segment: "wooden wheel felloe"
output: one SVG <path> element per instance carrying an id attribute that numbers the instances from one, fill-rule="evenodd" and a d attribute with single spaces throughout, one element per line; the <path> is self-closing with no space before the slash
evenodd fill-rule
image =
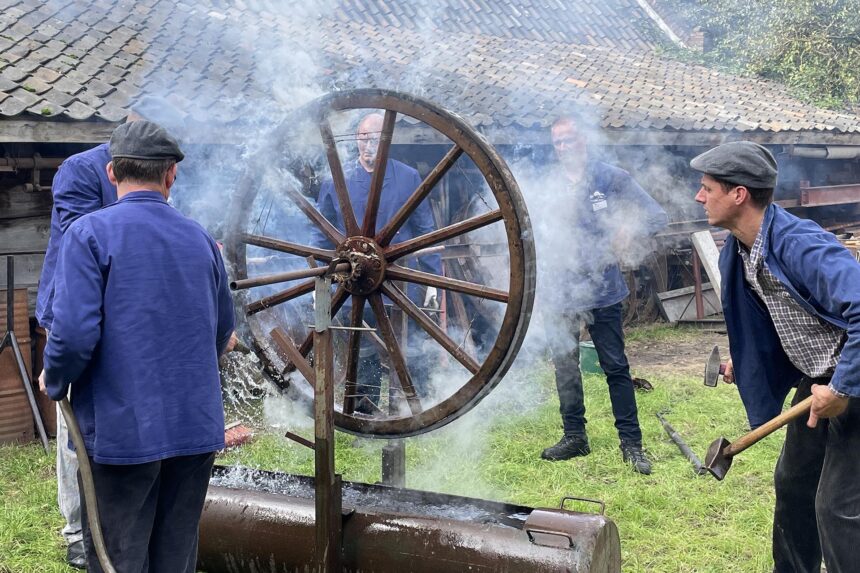
<path id="1" fill-rule="evenodd" d="M 332 297 L 332 317 L 345 307 L 346 339 L 334 379 L 344 378 L 335 409 L 335 425 L 346 432 L 373 437 L 405 437 L 425 432 L 452 421 L 476 405 L 504 376 L 525 337 L 533 302 L 535 283 L 534 245 L 526 207 L 512 174 L 494 149 L 463 120 L 427 100 L 385 90 L 368 89 L 339 92 L 326 96 L 298 111 L 277 132 L 283 162 L 295 165 L 297 156 L 325 156 L 344 226 L 341 230 L 319 212 L 312 199 L 304 195 L 293 177 L 285 177 L 274 192 L 291 201 L 294 215 L 300 213 L 331 245 L 331 249 L 299 242 L 288 231 L 258 232 L 261 171 L 271 167 L 261 153 L 251 158 L 229 213 L 226 253 L 251 331 L 264 361 L 295 397 L 312 400 L 312 331 L 296 324 L 295 313 L 274 310 L 314 291 L 314 277 L 333 272 L 337 288 Z M 424 123 L 450 141 L 450 148 L 388 221 L 377 221 L 386 165 L 399 117 Z M 487 204 L 486 212 L 444 225 L 429 233 L 400 242 L 392 241 L 397 233 L 452 169 L 464 161 L 480 174 L 496 205 Z M 501 259 L 507 263 L 507 288 L 416 270 L 403 263 L 408 258 L 450 247 L 465 235 L 485 229 L 495 230 L 506 241 L 507 251 Z M 384 112 L 383 126 L 363 218 L 359 220 L 352 206 L 341 161 L 333 124 L 358 110 Z M 481 355 L 442 324 L 438 324 L 404 292 L 404 283 L 438 288 L 461 306 L 464 299 L 505 306 L 495 339 Z M 440 348 L 441 363 L 463 370 L 462 384 L 433 403 L 416 392 L 398 326 L 386 310 L 387 304 L 399 311 L 403 324 L 409 321 Z M 362 337 L 368 337 L 389 363 L 388 406 L 369 416 L 355 411 Z M 279 256 L 290 256 L 310 267 L 249 276 L 249 248 Z M 262 296 L 250 289 L 280 285 L 281 290 Z M 376 321 L 372 332 L 364 322 L 369 315 Z M 305 379 L 288 374 L 295 368 Z M 301 145 L 288 141 L 301 136 Z"/>

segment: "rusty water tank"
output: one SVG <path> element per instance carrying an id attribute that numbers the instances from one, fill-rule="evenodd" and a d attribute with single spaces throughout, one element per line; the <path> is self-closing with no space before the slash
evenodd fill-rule
<path id="1" fill-rule="evenodd" d="M 619 573 L 621 567 L 619 534 L 616 525 L 605 516 L 552 509 L 540 509 L 471 498 L 383 486 L 343 482 L 343 571 L 353 573 L 434 573 L 447 572 L 564 573 Z M 200 530 L 198 569 L 210 573 L 312 572 L 315 544 L 313 478 L 238 468 L 215 468 L 206 500 Z"/>
<path id="2" fill-rule="evenodd" d="M 34 439 L 34 421 L 25 389 L 23 385 L 13 351 L 9 346 L 0 355 L 0 443 L 19 442 L 26 442 Z M 14 323 L 13 327 L 28 373 L 32 378 L 31 347 L 27 293 L 27 288 L 14 289 Z M 0 337 L 6 333 L 6 289 L 0 291 Z"/>

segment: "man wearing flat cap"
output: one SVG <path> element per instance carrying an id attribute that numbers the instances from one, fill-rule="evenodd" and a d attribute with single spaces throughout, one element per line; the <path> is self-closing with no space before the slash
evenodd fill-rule
<path id="1" fill-rule="evenodd" d="M 720 255 L 719 265 L 722 278 L 722 302 L 730 343 L 731 358 L 724 379 L 737 385 L 752 427 L 757 427 L 780 413 L 789 389 L 796 386 L 793 405 L 812 395 L 811 414 L 789 423 L 784 445 L 774 475 L 776 498 L 773 534 L 773 555 L 776 572 L 820 573 L 822 557 L 829 573 L 856 571 L 857 549 L 860 545 L 860 380 L 860 265 L 835 237 L 815 223 L 790 214 L 771 201 L 777 177 L 777 163 L 766 148 L 751 142 L 726 143 L 694 158 L 690 166 L 703 174 L 696 200 L 704 206 L 709 223 L 731 231 Z"/>
<path id="2" fill-rule="evenodd" d="M 53 322 L 44 354 L 42 381 L 50 397 L 60 401 L 71 388 L 70 399 L 87 448 L 107 552 L 117 571 L 195 572 L 198 526 L 215 452 L 224 447 L 224 427 L 217 357 L 226 349 L 233 329 L 233 308 L 225 269 L 217 245 L 201 226 L 166 204 L 183 154 L 175 140 L 163 128 L 146 120 L 118 126 L 109 143 L 108 179 L 117 187 L 117 202 L 79 218 L 65 230 L 54 277 Z M 88 571 L 101 571 L 87 523 L 85 502 L 82 508 Z"/>
<path id="3" fill-rule="evenodd" d="M 36 318 L 41 328 L 50 333 L 53 320 L 54 274 L 60 247 L 65 231 L 80 216 L 97 210 L 116 201 L 117 197 L 116 187 L 109 180 L 106 168 L 111 159 L 108 143 L 104 143 L 86 151 L 68 157 L 61 165 L 55 177 L 51 188 L 53 205 L 52 209 L 50 235 L 39 283 L 36 310 Z M 86 566 L 82 535 L 80 496 L 77 481 L 78 464 L 75 452 L 66 446 L 68 437 L 65 419 L 57 409 L 57 439 L 56 468 L 58 487 L 58 504 L 65 521 L 62 532 L 67 544 L 67 564 L 83 570 Z M 181 125 L 181 114 L 169 102 L 157 96 L 145 95 L 134 104 L 127 118 L 127 122 L 162 117 L 174 125 Z"/>

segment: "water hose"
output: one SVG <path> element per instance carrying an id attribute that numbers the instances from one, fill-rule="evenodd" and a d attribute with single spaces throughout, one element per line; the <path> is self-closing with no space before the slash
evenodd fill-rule
<path id="1" fill-rule="evenodd" d="M 86 502 L 88 522 L 92 539 L 98 559 L 105 573 L 116 573 L 106 549 L 98 515 L 98 507 L 92 473 L 86 448 L 76 419 L 70 404 L 67 398 L 63 398 L 59 403 L 60 409 L 65 419 L 70 437 L 76 450 L 84 498 Z M 59 443 L 57 447 L 64 447 Z"/>

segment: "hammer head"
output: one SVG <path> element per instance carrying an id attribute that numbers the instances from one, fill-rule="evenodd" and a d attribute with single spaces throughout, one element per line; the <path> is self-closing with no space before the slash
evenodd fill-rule
<path id="1" fill-rule="evenodd" d="M 707 452 L 704 467 L 718 480 L 722 480 L 725 476 L 731 466 L 733 457 L 728 457 L 724 455 L 724 449 L 731 444 L 726 438 L 720 437 L 711 444 Z"/>
<path id="2" fill-rule="evenodd" d="M 714 346 L 706 363 L 703 380 L 705 385 L 711 387 L 716 387 L 720 373 L 720 356 L 718 346 Z"/>

